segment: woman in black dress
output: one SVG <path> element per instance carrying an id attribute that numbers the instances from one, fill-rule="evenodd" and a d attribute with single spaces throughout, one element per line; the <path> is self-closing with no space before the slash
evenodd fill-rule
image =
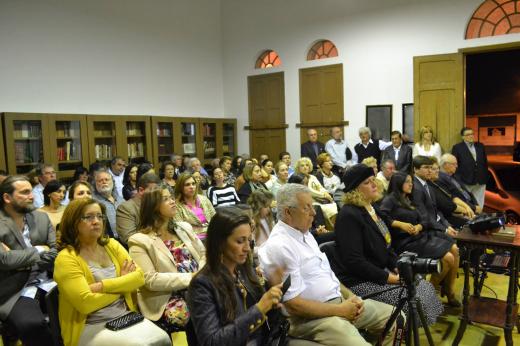
<path id="1" fill-rule="evenodd" d="M 338 279 L 356 294 L 362 296 L 379 292 L 396 287 L 400 282 L 400 278 L 396 268 L 397 257 L 392 248 L 392 237 L 379 210 L 373 207 L 373 203 L 379 196 L 373 169 L 363 164 L 357 164 L 348 170 L 343 177 L 345 188 L 344 205 L 338 215 L 335 226 L 336 240 L 341 267 L 337 275 Z M 433 324 L 444 309 L 436 294 L 433 286 L 425 280 L 420 280 L 417 285 L 417 295 L 422 303 L 428 324 Z M 391 305 L 396 305 L 400 297 L 406 294 L 402 289 L 393 289 L 377 295 L 371 298 Z"/>
<path id="2" fill-rule="evenodd" d="M 413 187 L 413 181 L 410 175 L 398 171 L 392 177 L 389 184 L 388 194 L 384 199 L 380 208 L 382 215 L 390 229 L 392 240 L 392 246 L 398 254 L 407 251 L 416 253 L 421 257 L 426 258 L 441 259 L 443 268 L 441 273 L 431 275 L 431 283 L 437 287 L 441 285 L 441 294 L 447 294 L 449 304 L 456 307 L 461 306 L 455 297 L 454 285 L 459 265 L 459 257 L 458 248 L 452 238 L 445 233 L 430 228 L 426 220 L 413 205 L 409 198 Z"/>

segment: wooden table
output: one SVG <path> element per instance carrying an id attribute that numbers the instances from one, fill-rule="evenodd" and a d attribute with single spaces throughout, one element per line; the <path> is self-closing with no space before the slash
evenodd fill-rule
<path id="1" fill-rule="evenodd" d="M 464 247 L 466 250 L 466 255 L 463 262 L 464 272 L 463 309 L 461 319 L 461 323 L 457 332 L 453 345 L 458 345 L 462 338 L 468 323 L 473 322 L 491 325 L 504 329 L 506 345 L 513 345 L 512 334 L 513 329 L 517 322 L 518 314 L 517 294 L 518 290 L 518 278 L 520 243 L 520 226 L 515 226 L 517 231 L 515 239 L 511 241 L 501 240 L 490 235 L 478 234 L 474 234 L 469 228 L 465 228 L 454 237 L 457 241 L 459 247 Z M 481 297 L 478 283 L 479 279 L 479 261 L 474 262 L 474 291 L 472 296 L 470 296 L 469 281 L 471 261 L 470 256 L 473 250 L 484 250 L 491 249 L 498 252 L 509 251 L 511 255 L 509 266 L 510 276 L 508 290 L 507 301 L 491 298 Z"/>

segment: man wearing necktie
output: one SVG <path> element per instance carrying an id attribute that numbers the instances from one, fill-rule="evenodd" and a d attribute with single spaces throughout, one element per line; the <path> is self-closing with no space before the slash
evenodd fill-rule
<path id="1" fill-rule="evenodd" d="M 321 153 L 325 152 L 325 145 L 318 141 L 318 134 L 315 128 L 310 128 L 307 132 L 308 137 L 308 141 L 301 145 L 301 157 L 308 157 L 313 164 L 313 169 L 317 171 L 317 161 L 316 163 L 317 158 Z"/>
<path id="2" fill-rule="evenodd" d="M 462 142 L 454 145 L 451 152 L 458 162 L 458 166 L 455 173 L 455 177 L 464 184 L 467 189 L 474 195 L 480 207 L 484 207 L 484 201 L 486 185 L 488 178 L 488 168 L 487 157 L 484 146 L 481 143 L 475 142 L 473 128 L 465 127 L 461 130 Z"/>

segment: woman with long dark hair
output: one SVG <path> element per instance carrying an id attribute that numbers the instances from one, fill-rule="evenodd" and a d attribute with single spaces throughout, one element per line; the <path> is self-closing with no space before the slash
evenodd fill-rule
<path id="1" fill-rule="evenodd" d="M 381 203 L 380 210 L 390 228 L 392 239 L 392 246 L 398 254 L 407 251 L 415 252 L 421 257 L 441 259 L 443 268 L 441 274 L 432 274 L 431 279 L 432 284 L 437 287 L 442 285 L 441 293 L 447 295 L 449 304 L 456 307 L 461 306 L 455 297 L 454 288 L 459 262 L 459 251 L 453 239 L 445 233 L 433 230 L 429 226 L 426 218 L 422 216 L 409 199 L 413 188 L 413 181 L 410 175 L 397 171 L 390 180 L 388 194 Z"/>
<path id="2" fill-rule="evenodd" d="M 269 326 L 266 322 L 266 314 L 272 309 L 277 307 L 282 296 L 281 284 L 274 286 L 265 293 L 255 274 L 251 261 L 250 250 L 250 242 L 252 238 L 250 219 L 242 210 L 232 207 L 225 207 L 220 209 L 212 219 L 208 228 L 206 243 L 206 250 L 207 260 L 206 264 L 193 278 L 189 287 L 188 296 L 188 304 L 197 340 L 199 345 L 265 345 L 269 334 Z"/>
<path id="3" fill-rule="evenodd" d="M 131 199 L 137 191 L 137 177 L 138 165 L 134 163 L 130 163 L 125 169 L 123 177 L 123 187 L 122 191 L 124 199 L 127 200 Z"/>

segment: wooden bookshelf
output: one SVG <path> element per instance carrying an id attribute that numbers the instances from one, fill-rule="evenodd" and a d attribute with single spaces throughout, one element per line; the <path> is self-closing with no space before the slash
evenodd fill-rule
<path id="1" fill-rule="evenodd" d="M 156 167 L 160 167 L 162 162 L 170 160 L 172 154 L 176 153 L 177 148 L 175 144 L 176 132 L 177 125 L 175 117 L 155 116 L 151 117 L 151 131 L 153 154 L 153 162 Z"/>
<path id="2" fill-rule="evenodd" d="M 7 165 L 8 174 L 26 174 L 40 163 L 47 162 L 51 162 L 51 152 L 46 150 L 49 146 L 48 123 L 45 115 L 30 113 L 4 113 L 4 118 Z"/>
<path id="3" fill-rule="evenodd" d="M 150 117 L 144 116 L 128 116 L 122 118 L 122 122 L 121 129 L 123 132 L 120 137 L 123 138 L 124 144 L 120 152 L 120 156 L 124 157 L 127 162 L 133 161 L 140 163 L 146 160 L 153 162 L 152 151 L 152 145 L 151 130 Z"/>
<path id="4" fill-rule="evenodd" d="M 175 145 L 180 155 L 187 154 L 192 157 L 196 157 L 201 158 L 201 144 L 200 140 L 199 135 L 200 118 L 176 118 L 177 120 L 176 132 L 175 141 Z"/>
<path id="5" fill-rule="evenodd" d="M 88 155 L 88 143 L 86 115 L 74 115 L 56 114 L 47 116 L 49 124 L 49 149 L 52 154 L 52 158 L 51 162 L 55 167 L 59 179 L 68 178 L 72 177 L 76 168 L 83 166 L 88 167 L 89 162 Z"/>
<path id="6" fill-rule="evenodd" d="M 122 152 L 121 148 L 123 144 L 121 136 L 122 135 L 121 122 L 122 117 L 118 116 L 100 115 L 87 115 L 86 119 L 88 132 L 87 131 L 89 154 L 89 164 L 97 161 L 102 162 L 106 162 L 116 155 L 122 156 Z"/>

